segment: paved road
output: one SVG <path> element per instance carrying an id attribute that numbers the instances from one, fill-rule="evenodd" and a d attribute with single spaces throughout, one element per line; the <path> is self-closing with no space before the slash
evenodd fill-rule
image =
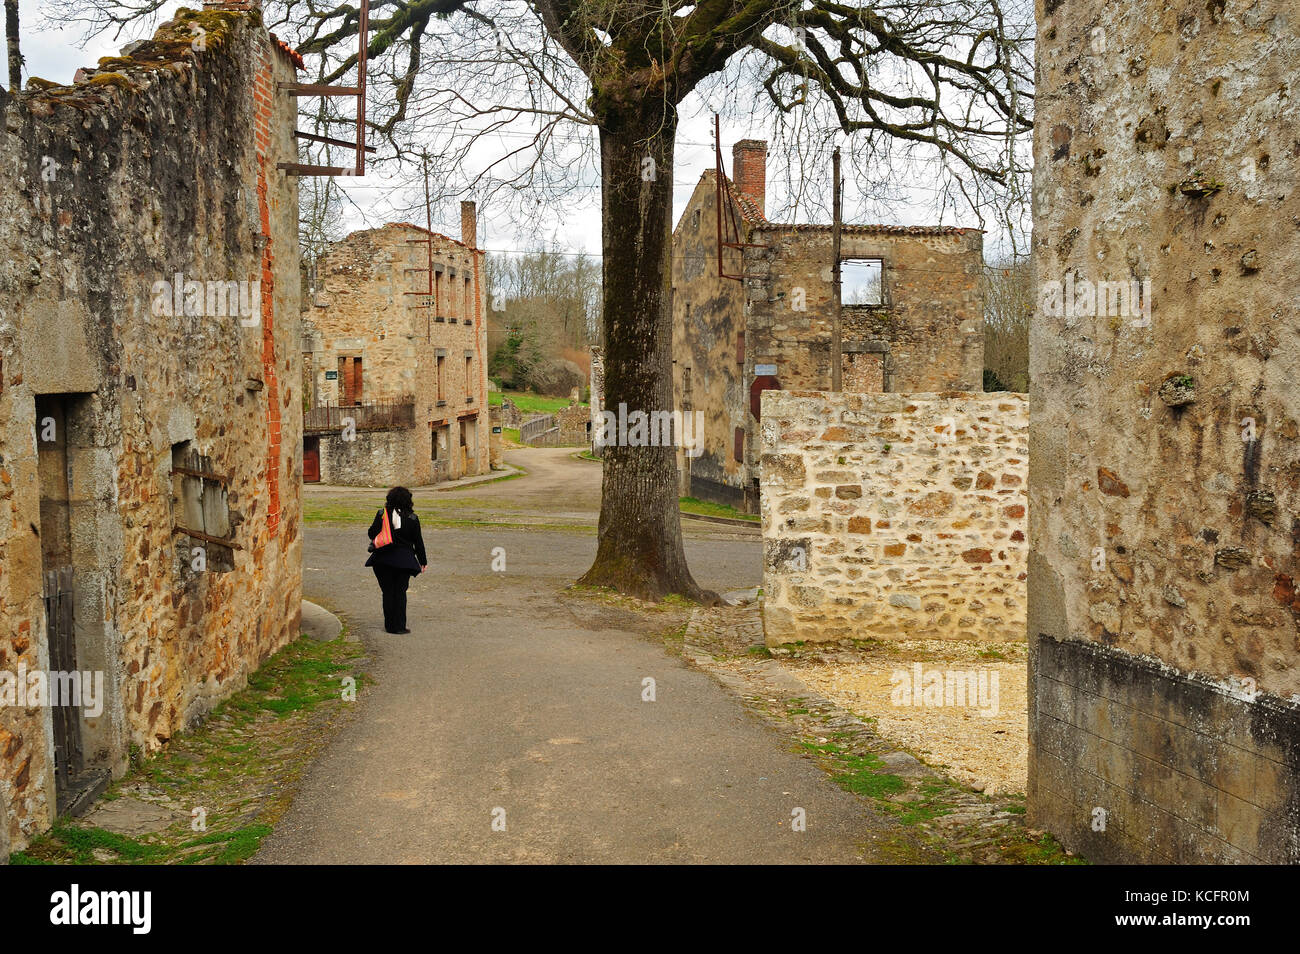
<path id="1" fill-rule="evenodd" d="M 853 862 L 882 824 L 706 675 L 669 653 L 628 612 L 558 593 L 590 564 L 595 537 L 569 532 L 491 528 L 435 530 L 428 535 L 431 571 L 413 583 L 407 637 L 382 633 L 377 585 L 363 568 L 362 531 L 320 527 L 305 532 L 305 593 L 343 614 L 372 650 L 374 684 L 359 703 L 361 710 L 308 773 L 294 805 L 254 860 L 261 863 L 580 862 Z M 720 591 L 757 584 L 762 553 L 756 540 L 688 539 L 687 550 L 701 584 Z M 493 485 L 517 502 L 529 478 Z M 791 832 L 791 812 L 796 806 L 807 811 L 807 832 Z M 506 573 L 490 570 L 492 548 L 505 548 Z M 657 701 L 642 702 L 644 678 L 655 679 Z M 496 810 L 504 810 L 505 832 L 491 827 Z"/>

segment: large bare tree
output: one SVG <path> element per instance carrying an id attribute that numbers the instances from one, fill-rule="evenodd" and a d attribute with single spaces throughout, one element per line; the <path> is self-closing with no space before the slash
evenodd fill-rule
<path id="1" fill-rule="evenodd" d="M 761 100 L 769 114 L 796 131 L 793 150 L 805 161 L 820 160 L 837 136 L 853 136 L 849 151 L 876 160 L 892 145 L 903 147 L 908 162 L 926 162 L 937 187 L 980 203 L 981 189 L 1014 183 L 1022 172 L 1018 137 L 1030 126 L 1032 12 L 1026 0 L 892 0 L 864 3 L 809 0 L 373 0 L 367 45 L 373 94 L 370 119 L 399 160 L 424 147 L 439 157 L 436 179 L 451 183 L 466 167 L 477 170 L 463 190 L 485 192 L 524 211 L 563 204 L 573 192 L 600 186 L 602 212 L 605 407 L 647 412 L 672 409 L 669 263 L 675 139 L 681 103 L 704 84 L 738 109 Z M 672 592 L 707 601 L 686 563 L 679 519 L 674 451 L 671 447 L 611 446 L 605 452 L 598 553 L 582 581 L 653 599 Z M 322 80 L 345 80 L 356 63 L 358 10 L 350 0 L 267 0 L 267 20 L 305 54 L 323 57 Z M 64 0 L 96 29 L 122 24 L 157 0 Z M 592 149 L 581 128 L 594 129 L 600 148 Z"/>

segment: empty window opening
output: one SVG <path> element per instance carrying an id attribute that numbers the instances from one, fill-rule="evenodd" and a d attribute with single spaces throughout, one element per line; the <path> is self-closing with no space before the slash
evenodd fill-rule
<path id="1" fill-rule="evenodd" d="M 841 263 L 841 303 L 846 306 L 860 305 L 877 306 L 884 304 L 883 289 L 883 262 L 879 259 L 843 259 Z"/>

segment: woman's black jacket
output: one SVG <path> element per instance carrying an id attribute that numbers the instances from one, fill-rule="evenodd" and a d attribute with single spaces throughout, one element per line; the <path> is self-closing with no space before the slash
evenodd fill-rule
<path id="1" fill-rule="evenodd" d="M 393 543 L 375 550 L 364 565 L 371 566 L 378 564 L 410 570 L 414 574 L 420 573 L 422 567 L 427 565 L 427 558 L 418 518 L 413 512 L 401 513 L 401 526 L 393 529 Z M 380 532 L 382 528 L 383 508 L 377 512 L 367 533 L 372 541 Z"/>

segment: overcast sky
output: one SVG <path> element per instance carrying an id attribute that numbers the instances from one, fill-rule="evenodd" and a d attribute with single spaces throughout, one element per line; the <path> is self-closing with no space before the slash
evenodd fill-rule
<path id="1" fill-rule="evenodd" d="M 58 24 L 46 22 L 40 1 L 23 3 L 22 44 L 26 61 L 24 79 L 31 75 L 61 83 L 70 83 L 78 66 L 93 66 L 101 56 L 115 55 L 125 43 L 153 30 L 140 27 L 134 34 L 115 40 L 100 35 L 81 47 L 79 29 L 60 29 Z M 599 191 L 594 183 L 564 209 L 548 215 L 541 229 L 521 234 L 510 222 L 494 220 L 489 207 L 480 214 L 480 230 L 486 229 L 485 247 L 495 250 L 516 250 L 536 246 L 539 241 L 554 241 L 571 250 L 600 253 Z M 675 188 L 675 216 L 679 214 L 704 169 L 713 167 L 713 120 L 707 105 L 695 94 L 683 104 L 676 151 Z M 369 171 L 363 180 L 343 179 L 354 206 L 347 211 L 348 230 L 376 227 L 396 217 L 392 208 L 404 205 L 404 197 L 395 195 L 395 181 L 381 169 Z M 896 202 L 868 207 L 860 220 L 898 224 L 935 224 L 937 216 L 930 204 L 934 189 L 919 175 Z M 724 121 L 722 128 L 723 157 L 730 174 L 732 143 L 743 138 L 765 138 L 764 131 Z M 434 229 L 459 237 L 458 209 L 451 202 L 435 212 Z M 783 191 L 777 158 L 769 155 L 768 174 L 769 198 Z M 949 212 L 941 224 L 978 226 L 973 213 L 953 217 Z M 189 5 L 171 1 L 162 8 L 164 17 L 183 5 L 197 6 L 192 0 Z M 853 183 L 846 187 L 846 209 L 852 207 Z M 987 244 L 996 240 L 992 234 L 985 239 Z"/>

